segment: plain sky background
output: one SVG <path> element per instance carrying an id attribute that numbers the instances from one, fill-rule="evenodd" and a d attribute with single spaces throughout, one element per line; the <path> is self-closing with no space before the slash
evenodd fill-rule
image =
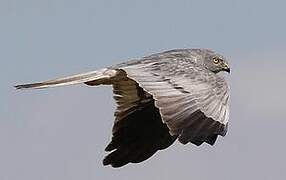
<path id="1" fill-rule="evenodd" d="M 247 0 L 188 1 L 184 0 L 120 0 L 0 0 L 0 146 L 0 180 L 88 180 L 111 179 L 121 180 L 132 179 L 141 180 L 152 179 L 229 180 L 254 179 L 265 180 L 286 178 L 286 121 L 285 117 L 286 65 L 286 5 L 285 1 Z M 132 58 L 139 57 L 164 50 L 176 48 L 198 48 L 196 47 L 211 48 L 229 57 L 233 73 L 227 78 L 231 86 L 231 113 L 229 131 L 225 138 L 219 138 L 214 147 L 203 145 L 199 147 L 189 144 L 185 146 L 177 143 L 140 164 L 131 164 L 119 169 L 102 166 L 102 160 L 105 154 L 104 149 L 110 139 L 115 105 L 110 87 L 89 88 L 84 85 L 32 91 L 16 91 L 12 86 L 19 83 L 33 82 L 96 69 Z"/>

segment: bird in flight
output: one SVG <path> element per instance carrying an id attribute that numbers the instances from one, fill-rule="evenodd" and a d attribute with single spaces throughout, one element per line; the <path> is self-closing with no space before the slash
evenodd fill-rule
<path id="1" fill-rule="evenodd" d="M 103 160 L 103 165 L 110 165 L 113 167 L 121 167 L 129 163 L 139 163 L 149 158 L 158 151 L 169 147 L 176 139 L 183 144 L 191 143 L 198 146 L 205 142 L 213 146 L 218 136 L 226 136 L 229 116 L 229 88 L 224 78 L 218 75 L 219 72 L 225 71 L 230 73 L 230 68 L 225 57 L 211 50 L 203 49 L 176 49 L 150 55 L 139 59 L 132 60 L 102 69 L 85 73 L 52 80 L 36 83 L 19 85 L 15 86 L 18 89 L 36 89 L 53 87 L 83 83 L 90 86 L 107 85 L 112 85 L 114 96 L 117 106 L 113 128 L 111 141 L 107 146 L 105 150 L 110 153 Z"/>

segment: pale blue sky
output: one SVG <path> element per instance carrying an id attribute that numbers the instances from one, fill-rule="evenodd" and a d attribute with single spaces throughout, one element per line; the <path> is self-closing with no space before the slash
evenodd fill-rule
<path id="1" fill-rule="evenodd" d="M 285 156 L 286 148 L 285 94 L 286 90 L 285 78 L 286 26 L 286 2 L 281 0 L 266 1 L 226 0 L 210 1 L 164 0 L 121 0 L 0 0 L 0 67 L 1 73 L 0 100 L 0 180 L 42 180 L 115 179 L 119 180 L 134 179 L 192 179 L 201 180 L 282 179 L 286 178 Z M 199 147 L 189 144 L 185 146 L 177 143 L 166 150 L 158 153 L 150 159 L 141 164 L 131 165 L 118 169 L 102 166 L 102 160 L 105 154 L 104 149 L 110 138 L 114 110 L 115 106 L 110 87 L 89 88 L 85 86 L 76 86 L 34 91 L 15 91 L 12 86 L 19 83 L 32 82 L 96 69 L 126 60 L 130 58 L 139 57 L 164 50 L 176 48 L 197 48 L 200 47 L 214 49 L 229 58 L 233 73 L 228 77 L 231 87 L 231 115 L 229 131 L 225 138 L 220 138 L 214 147 L 203 145 Z"/>

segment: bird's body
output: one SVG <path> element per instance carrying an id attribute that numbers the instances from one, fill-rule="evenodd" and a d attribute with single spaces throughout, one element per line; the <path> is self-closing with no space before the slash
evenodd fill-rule
<path id="1" fill-rule="evenodd" d="M 224 136 L 226 134 L 229 114 L 229 91 L 226 81 L 221 77 L 216 74 L 221 71 L 230 71 L 226 60 L 220 55 L 212 51 L 203 49 L 177 49 L 147 56 L 137 60 L 133 60 L 96 71 L 43 82 L 16 86 L 17 89 L 30 88 L 42 88 L 83 83 L 92 86 L 104 84 L 113 86 L 114 98 L 117 104 L 111 142 L 105 149 L 110 152 L 103 161 L 104 165 L 111 165 L 114 167 L 120 167 L 128 163 L 139 163 L 151 157 L 156 151 L 164 149 L 168 147 L 177 139 L 184 144 L 190 142 L 199 146 L 204 142 L 213 145 L 216 140 L 218 135 Z"/>

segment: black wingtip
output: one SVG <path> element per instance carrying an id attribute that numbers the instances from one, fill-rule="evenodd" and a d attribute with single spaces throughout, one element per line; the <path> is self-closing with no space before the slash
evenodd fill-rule
<path id="1" fill-rule="evenodd" d="M 18 89 L 16 90 L 27 89 L 34 88 L 38 88 L 44 84 L 40 83 L 34 83 L 33 84 L 29 84 L 15 85 L 14 88 Z"/>
<path id="2" fill-rule="evenodd" d="M 17 90 L 25 89 L 30 88 L 28 86 L 24 85 L 16 85 L 13 87 Z"/>
<path id="3" fill-rule="evenodd" d="M 120 157 L 122 156 L 117 155 L 119 156 L 114 156 L 114 158 L 112 154 L 110 154 L 104 158 L 102 162 L 104 166 L 108 166 L 109 165 L 113 167 L 114 168 L 120 168 L 129 163 L 129 162 L 125 160 L 121 160 Z"/>
<path id="4" fill-rule="evenodd" d="M 105 151 L 109 152 L 117 148 L 115 146 L 112 141 L 109 145 L 108 143 L 108 145 L 105 149 Z"/>
<path id="5" fill-rule="evenodd" d="M 13 86 L 16 90 L 19 90 L 25 88 L 21 85 L 17 85 Z"/>

